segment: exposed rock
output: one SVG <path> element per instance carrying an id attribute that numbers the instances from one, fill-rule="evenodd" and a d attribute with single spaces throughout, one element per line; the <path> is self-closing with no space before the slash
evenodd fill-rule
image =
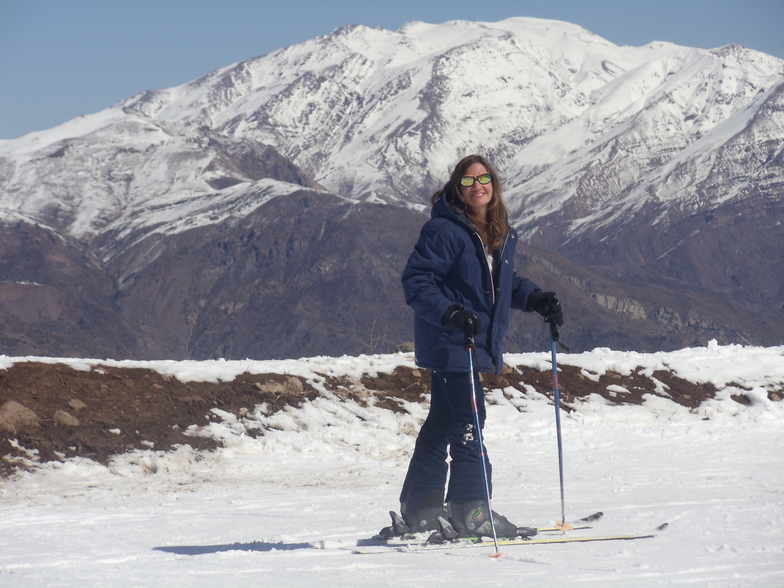
<path id="1" fill-rule="evenodd" d="M 68 404 L 70 408 L 76 412 L 77 412 L 87 407 L 85 403 L 78 399 L 71 399 Z"/>
<path id="2" fill-rule="evenodd" d="M 204 398 L 198 395 L 194 394 L 195 395 L 190 395 L 178 396 L 177 399 L 178 401 L 186 403 L 201 403 L 205 402 Z"/>
<path id="3" fill-rule="evenodd" d="M 80 424 L 79 420 L 74 417 L 68 413 L 62 410 L 58 410 L 53 414 L 53 419 L 55 423 L 68 427 L 78 427 Z"/>
<path id="4" fill-rule="evenodd" d="M 253 385 L 260 393 L 277 395 L 288 394 L 296 395 L 303 394 L 304 388 L 301 379 L 294 377 L 287 377 L 283 382 L 273 380 L 263 383 L 257 383 Z"/>
<path id="5" fill-rule="evenodd" d="M 39 426 L 39 419 L 35 412 L 27 408 L 19 402 L 13 401 L 8 401 L 0 407 L 0 429 L 16 434 L 16 433 L 30 428 Z"/>
<path id="6" fill-rule="evenodd" d="M 654 313 L 654 319 L 659 323 L 666 327 L 675 328 L 677 329 L 683 327 L 683 322 L 678 312 L 669 308 L 661 307 Z"/>
<path id="7" fill-rule="evenodd" d="M 593 299 L 602 306 L 614 312 L 624 314 L 630 315 L 634 318 L 644 320 L 648 318 L 647 314 L 643 306 L 638 302 L 634 300 L 614 297 L 610 295 L 593 293 Z"/>

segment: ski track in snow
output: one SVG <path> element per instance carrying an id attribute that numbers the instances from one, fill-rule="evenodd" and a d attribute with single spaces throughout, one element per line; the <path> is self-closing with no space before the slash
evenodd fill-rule
<path id="1" fill-rule="evenodd" d="M 666 367 L 692 382 L 714 382 L 721 392 L 694 412 L 657 396 L 641 406 L 613 405 L 593 396 L 563 415 L 567 519 L 605 511 L 596 534 L 643 531 L 669 521 L 669 528 L 656 538 L 631 542 L 507 547 L 503 558 L 490 559 L 493 548 L 358 556 L 342 549 L 313 549 L 309 542 L 324 540 L 340 542 L 368 537 L 388 523 L 386 511 L 394 509 L 418 426 L 427 405 L 410 405 L 407 415 L 341 401 L 328 394 L 302 407 L 267 416 L 260 410 L 239 421 L 227 415 L 197 432 L 222 438 L 225 448 L 201 455 L 184 446 L 172 452 L 138 451 L 119 457 L 107 468 L 84 459 L 51 464 L 0 483 L 0 586 L 231 586 L 449 586 L 574 585 L 603 587 L 700 586 L 784 586 L 784 403 L 769 401 L 764 389 L 781 391 L 784 381 L 784 349 L 711 345 L 669 353 L 640 354 L 599 349 L 589 353 L 559 356 L 559 363 L 581 366 L 586 374 Z M 538 393 L 490 391 L 486 440 L 495 468 L 494 509 L 520 524 L 549 524 L 561 517 L 553 406 Z M 413 365 L 410 354 L 256 362 L 122 362 L 49 358 L 85 370 L 105 364 L 150 367 L 185 380 L 226 380 L 246 371 L 287 373 L 305 376 L 316 384 L 326 375 L 357 375 L 390 371 L 398 364 Z M 549 367 L 547 353 L 509 356 L 509 364 Z M 751 406 L 740 405 L 728 398 L 738 384 L 750 389 Z M 271 427 L 256 440 L 243 434 L 247 425 Z M 47 359 L 0 357 L 1 370 L 18 361 Z"/>

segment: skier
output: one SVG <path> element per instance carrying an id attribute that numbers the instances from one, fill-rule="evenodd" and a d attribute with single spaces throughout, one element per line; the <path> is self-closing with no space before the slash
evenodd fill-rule
<path id="1" fill-rule="evenodd" d="M 396 534 L 433 530 L 442 532 L 449 539 L 459 536 L 492 536 L 487 498 L 490 491 L 491 469 L 475 428 L 471 386 L 475 381 L 480 428 L 484 426 L 485 416 L 484 395 L 477 373 L 470 374 L 466 337 L 475 336 L 474 370 L 500 373 L 503 367 L 502 343 L 508 327 L 511 307 L 528 312 L 535 311 L 557 325 L 564 323 L 560 303 L 553 292 L 544 292 L 530 280 L 517 276 L 514 270 L 514 254 L 518 236 L 508 223 L 498 174 L 488 160 L 480 155 L 472 155 L 460 160 L 446 185 L 431 197 L 431 218 L 423 227 L 418 241 L 401 277 L 406 300 L 415 312 L 415 356 L 417 365 L 432 370 L 430 410 L 418 436 L 400 496 L 402 518 L 391 512 L 393 524 L 387 533 Z M 520 534 L 517 527 L 500 515 L 492 513 L 497 536 L 508 537 Z M 486 489 L 482 463 L 484 458 L 488 480 Z M 447 449 L 451 457 L 451 473 L 447 460 Z M 450 484 L 445 495 L 448 471 Z"/>

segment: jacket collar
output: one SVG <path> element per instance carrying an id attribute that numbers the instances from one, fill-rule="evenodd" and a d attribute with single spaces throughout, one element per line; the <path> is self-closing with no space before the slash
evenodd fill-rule
<path id="1" fill-rule="evenodd" d="M 431 219 L 436 218 L 447 218 L 458 224 L 462 225 L 471 232 L 479 234 L 477 230 L 467 215 L 465 211 L 452 207 L 447 201 L 447 195 L 445 192 L 439 199 L 431 210 Z M 503 250 L 510 236 L 516 236 L 514 229 L 508 225 L 508 234 L 502 245 L 501 250 Z"/>
<path id="2" fill-rule="evenodd" d="M 450 197 L 444 192 L 431 211 L 431 218 L 447 218 L 453 221 L 466 226 L 469 230 L 474 231 L 476 230 L 474 226 L 465 211 L 455 208 L 448 203 Z"/>

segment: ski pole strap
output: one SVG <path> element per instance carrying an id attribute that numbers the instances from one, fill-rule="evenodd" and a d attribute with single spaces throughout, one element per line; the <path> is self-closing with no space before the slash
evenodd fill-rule
<path id="1" fill-rule="evenodd" d="M 570 348 L 559 340 L 559 335 L 558 326 L 554 323 L 550 322 L 550 330 L 552 341 L 556 343 L 565 351 L 570 351 Z"/>

